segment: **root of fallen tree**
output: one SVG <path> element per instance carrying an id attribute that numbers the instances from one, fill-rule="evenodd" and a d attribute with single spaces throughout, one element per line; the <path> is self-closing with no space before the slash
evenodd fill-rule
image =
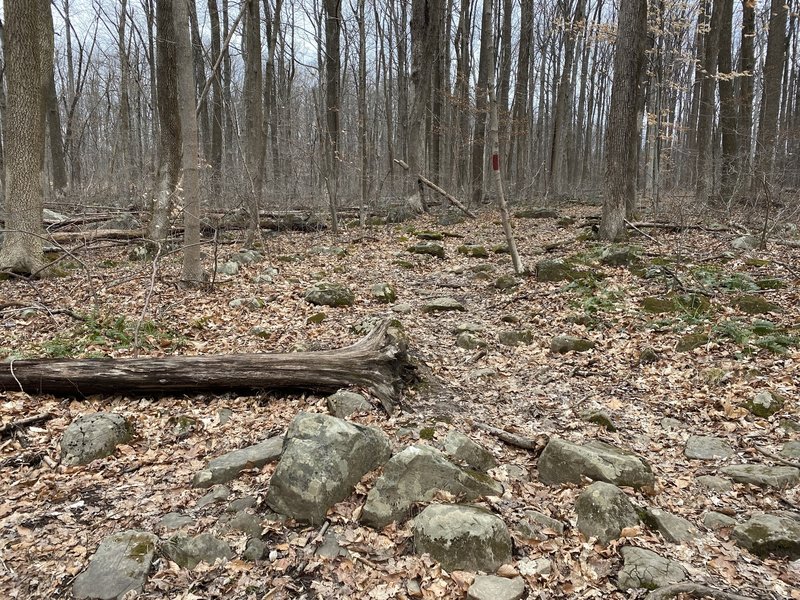
<path id="1" fill-rule="evenodd" d="M 306 389 L 328 393 L 349 386 L 362 387 L 379 399 L 387 413 L 393 413 L 403 383 L 413 368 L 408 361 L 405 341 L 387 321 L 378 326 L 369 334 L 353 345 L 334 350 L 291 353 L 240 354 L 124 359 L 59 359 L 19 360 L 0 364 L 0 391 L 20 390 L 31 394 L 78 395 L 122 393 L 141 394 L 188 393 L 206 391 L 216 392 L 247 389 Z"/>

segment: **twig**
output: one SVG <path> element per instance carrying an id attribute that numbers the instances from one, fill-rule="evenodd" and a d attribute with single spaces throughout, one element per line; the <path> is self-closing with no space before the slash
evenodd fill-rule
<path id="1" fill-rule="evenodd" d="M 654 242 L 658 245 L 664 245 L 660 241 L 643 231 L 633 223 L 625 219 L 624 221 L 626 225 L 627 225 L 648 239 Z"/>
<path id="2" fill-rule="evenodd" d="M 756 446 L 755 445 L 755 449 L 761 454 L 785 465 L 800 469 L 800 463 L 790 461 L 783 458 L 769 451 L 762 447 Z"/>
<path id="3" fill-rule="evenodd" d="M 654 590 L 646 596 L 646 600 L 663 600 L 676 597 L 681 594 L 685 594 L 697 598 L 710 597 L 716 600 L 756 600 L 753 597 L 740 595 L 732 592 L 727 592 L 696 583 L 679 583 L 661 587 Z"/>
<path id="4" fill-rule="evenodd" d="M 473 428 L 479 429 L 488 432 L 507 444 L 511 445 L 531 451 L 538 455 L 544 448 L 549 439 L 544 433 L 535 439 L 506 431 L 478 421 L 472 423 Z"/>
<path id="5" fill-rule="evenodd" d="M 23 427 L 43 422 L 52 419 L 55 415 L 48 413 L 42 413 L 35 415 L 7 423 L 0 427 L 0 438 L 8 434 L 12 431 Z"/>

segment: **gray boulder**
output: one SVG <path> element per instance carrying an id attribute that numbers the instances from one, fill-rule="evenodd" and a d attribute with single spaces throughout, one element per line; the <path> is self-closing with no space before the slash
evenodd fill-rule
<path id="1" fill-rule="evenodd" d="M 679 516 L 657 508 L 650 508 L 645 512 L 644 521 L 650 527 L 659 531 L 667 542 L 680 543 L 692 540 L 697 537 L 698 532 L 696 527 L 689 521 Z"/>
<path id="2" fill-rule="evenodd" d="M 707 528 L 713 531 L 717 531 L 724 528 L 732 528 L 737 524 L 736 520 L 722 513 L 710 511 L 703 518 L 703 525 Z"/>
<path id="3" fill-rule="evenodd" d="M 414 503 L 430 501 L 438 490 L 443 490 L 462 497 L 469 501 L 485 495 L 502 495 L 502 486 L 486 475 L 462 469 L 447 460 L 441 452 L 427 446 L 415 445 L 406 448 L 386 463 L 384 471 L 368 494 L 361 518 L 364 523 L 376 528 L 381 528 L 396 520 L 400 520 L 407 517 Z"/>
<path id="4" fill-rule="evenodd" d="M 783 457 L 789 460 L 800 460 L 800 441 L 787 441 L 783 446 L 779 454 Z"/>
<path id="5" fill-rule="evenodd" d="M 771 554 L 785 556 L 792 560 L 800 559 L 800 522 L 788 516 L 771 514 L 759 514 L 753 516 L 746 522 L 734 528 L 732 534 L 737 543 L 741 546 L 760 556 L 767 556 Z"/>
<path id="6" fill-rule="evenodd" d="M 731 465 L 721 469 L 721 473 L 739 483 L 746 483 L 756 485 L 781 489 L 797 485 L 800 480 L 800 470 L 796 468 L 787 466 L 771 466 L 759 464 L 743 464 L 741 465 Z"/>
<path id="7" fill-rule="evenodd" d="M 196 474 L 193 483 L 194 487 L 205 488 L 218 484 L 225 483 L 233 479 L 243 470 L 253 468 L 260 468 L 268 463 L 278 460 L 283 446 L 283 436 L 275 436 L 257 444 L 230 452 L 211 460 L 203 470 Z"/>
<path id="8" fill-rule="evenodd" d="M 553 532 L 558 535 L 562 535 L 564 531 L 564 523 L 537 511 L 529 510 L 524 512 L 524 517 L 517 525 L 515 530 L 526 539 L 540 541 L 545 541 L 552 535 L 548 532 Z"/>
<path id="9" fill-rule="evenodd" d="M 488 258 L 489 254 L 485 247 L 486 246 L 475 244 L 465 244 L 457 247 L 457 253 L 470 257 L 475 258 Z"/>
<path id="10" fill-rule="evenodd" d="M 407 251 L 411 253 L 429 255 L 434 256 L 441 259 L 445 259 L 445 252 L 444 248 L 441 244 L 431 241 L 427 241 L 425 242 L 421 242 L 408 247 Z"/>
<path id="11" fill-rule="evenodd" d="M 251 538 L 248 539 L 242 555 L 243 559 L 252 562 L 262 560 L 267 554 L 269 547 L 266 542 L 258 538 Z"/>
<path id="12" fill-rule="evenodd" d="M 78 417 L 66 428 L 61 441 L 61 460 L 64 465 L 82 465 L 87 464 L 96 459 L 106 457 L 113 453 L 117 445 L 126 443 L 132 439 L 133 427 L 123 416 L 111 413 L 98 412 Z"/>
<path id="13" fill-rule="evenodd" d="M 387 283 L 377 283 L 372 285 L 370 290 L 372 297 L 382 303 L 392 303 L 396 301 L 397 295 L 394 287 Z"/>
<path id="14" fill-rule="evenodd" d="M 363 412 L 370 412 L 373 406 L 367 401 L 365 397 L 357 393 L 341 390 L 329 396 L 326 401 L 328 410 L 332 415 L 338 418 L 343 419 L 356 413 Z"/>
<path id="15" fill-rule="evenodd" d="M 463 349 L 472 350 L 482 347 L 486 347 L 487 343 L 474 334 L 464 330 L 463 332 L 459 333 L 456 340 L 456 346 Z"/>
<path id="16" fill-rule="evenodd" d="M 750 235 L 743 235 L 732 240 L 731 243 L 732 248 L 745 251 L 750 250 L 757 249 L 760 245 L 760 241 L 758 237 Z"/>
<path id="17" fill-rule="evenodd" d="M 544 484 L 557 485 L 563 483 L 582 483 L 584 477 L 597 481 L 603 481 L 620 486 L 628 486 L 636 488 L 653 487 L 655 479 L 649 464 L 641 458 L 631 453 L 600 442 L 593 442 L 580 446 L 558 438 L 552 438 L 540 456 L 538 463 L 539 478 Z"/>
<path id="18" fill-rule="evenodd" d="M 433 504 L 424 509 L 415 519 L 413 528 L 415 551 L 419 554 L 428 553 L 448 571 L 456 570 L 494 572 L 498 567 L 511 561 L 512 542 L 510 534 L 503 520 L 487 510 L 473 506 Z"/>
<path id="19" fill-rule="evenodd" d="M 591 340 L 569 336 L 557 336 L 550 342 L 550 352 L 557 354 L 563 354 L 571 352 L 585 352 L 590 350 L 595 347 L 595 343 Z"/>
<path id="20" fill-rule="evenodd" d="M 275 511 L 298 520 L 316 524 L 323 520 L 328 509 L 348 496 L 363 475 L 384 463 L 390 457 L 390 444 L 385 434 L 378 429 L 360 426 L 328 415 L 300 413 L 293 421 L 287 433 L 282 457 L 271 479 L 266 498 L 267 504 Z"/>
<path id="21" fill-rule="evenodd" d="M 196 507 L 199 508 L 226 501 L 230 494 L 230 489 L 224 485 L 218 484 L 211 487 L 210 491 L 200 498 L 196 503 Z"/>
<path id="22" fill-rule="evenodd" d="M 444 451 L 451 457 L 458 462 L 464 463 L 474 470 L 484 472 L 498 465 L 493 455 L 485 448 L 475 442 L 467 436 L 459 431 L 455 430 L 451 430 L 446 437 L 444 441 Z"/>
<path id="23" fill-rule="evenodd" d="M 524 580 L 520 577 L 516 577 L 512 579 L 490 575 L 476 577 L 473 583 L 467 591 L 467 600 L 520 600 L 525 597 L 526 590 Z"/>
<path id="24" fill-rule="evenodd" d="M 727 479 L 715 476 L 699 476 L 695 478 L 695 482 L 702 487 L 710 491 L 719 492 L 725 492 L 730 491 L 733 487 L 732 483 Z"/>
<path id="25" fill-rule="evenodd" d="M 530 330 L 505 330 L 498 333 L 498 340 L 500 344 L 509 346 L 528 345 L 533 342 L 533 332 Z"/>
<path id="26" fill-rule="evenodd" d="M 466 310 L 462 303 L 451 297 L 439 297 L 441 298 L 436 298 L 429 301 L 424 305 L 422 310 L 426 313 L 454 311 L 464 311 Z"/>
<path id="27" fill-rule="evenodd" d="M 747 400 L 743 403 L 744 407 L 754 415 L 763 418 L 768 418 L 780 410 L 783 406 L 783 399 L 778 395 L 766 390 L 756 393 L 753 398 Z"/>
<path id="28" fill-rule="evenodd" d="M 570 281 L 577 278 L 579 275 L 573 267 L 562 261 L 546 259 L 538 262 L 535 266 L 536 277 L 539 281 L 546 282 L 556 282 L 566 280 Z"/>
<path id="29" fill-rule="evenodd" d="M 635 526 L 639 524 L 639 518 L 636 510 L 623 491 L 613 485 L 603 482 L 595 482 L 586 488 L 577 498 L 575 508 L 577 516 L 577 527 L 587 538 L 595 537 L 600 544 L 605 545 L 618 538 L 624 528 Z"/>
<path id="30" fill-rule="evenodd" d="M 118 599 L 130 591 L 140 592 L 145 584 L 159 539 L 151 533 L 129 530 L 113 534 L 103 540 L 91 560 L 87 569 L 75 578 L 72 589 L 75 598 L 107 600 Z"/>
<path id="31" fill-rule="evenodd" d="M 231 276 L 236 275 L 239 271 L 240 266 L 239 263 L 232 261 L 228 261 L 223 263 L 217 263 L 216 268 L 216 273 Z"/>
<path id="32" fill-rule="evenodd" d="M 620 549 L 625 563 L 618 575 L 618 587 L 623 590 L 644 588 L 650 590 L 684 581 L 687 577 L 686 571 L 682 565 L 676 561 L 667 559 L 649 550 L 630 546 Z"/>
<path id="33" fill-rule="evenodd" d="M 190 516 L 175 512 L 171 512 L 166 514 L 159 520 L 158 525 L 166 529 L 180 529 L 180 528 L 194 525 L 197 522 Z"/>
<path id="34" fill-rule="evenodd" d="M 228 544 L 209 533 L 204 533 L 193 537 L 178 534 L 172 537 L 162 544 L 162 550 L 168 558 L 183 568 L 194 569 L 201 561 L 213 565 L 217 559 L 228 560 L 235 555 Z"/>
<path id="35" fill-rule="evenodd" d="M 730 444 L 724 440 L 720 438 L 709 436 L 699 436 L 693 435 L 688 438 L 684 449 L 684 453 L 687 458 L 701 460 L 714 460 L 728 458 L 734 455 L 734 450 Z"/>
<path id="36" fill-rule="evenodd" d="M 305 300 L 311 304 L 334 307 L 352 306 L 355 301 L 355 295 L 348 287 L 341 284 L 326 282 L 318 282 L 306 291 L 305 296 Z"/>

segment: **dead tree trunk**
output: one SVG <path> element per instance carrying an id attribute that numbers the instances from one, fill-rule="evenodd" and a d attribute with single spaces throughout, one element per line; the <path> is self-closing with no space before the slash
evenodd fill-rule
<path id="1" fill-rule="evenodd" d="M 348 386 L 363 386 L 380 400 L 388 414 L 393 412 L 404 376 L 410 370 L 404 340 L 393 333 L 387 321 L 354 345 L 335 350 L 278 354 L 241 354 L 125 359 L 57 359 L 23 360 L 0 364 L 0 391 L 21 390 L 30 394 L 49 394 L 75 396 L 119 392 L 147 394 L 254 389 L 308 389 L 327 393 Z"/>

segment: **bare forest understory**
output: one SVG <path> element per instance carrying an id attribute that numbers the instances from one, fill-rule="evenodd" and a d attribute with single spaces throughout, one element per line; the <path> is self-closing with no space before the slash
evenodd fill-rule
<path id="1" fill-rule="evenodd" d="M 800 264 L 796 247 L 768 242 L 766 249 L 734 250 L 731 242 L 744 232 L 736 227 L 714 228 L 715 215 L 675 215 L 672 223 L 692 223 L 696 229 L 638 227 L 624 246 L 600 244 L 589 236 L 599 207 L 570 205 L 548 218 L 513 218 L 519 252 L 529 270 L 542 260 L 561 260 L 571 274 L 558 282 L 542 276 L 514 277 L 497 211 L 482 211 L 476 219 L 443 226 L 430 214 L 402 224 L 350 229 L 335 238 L 328 232 L 265 233 L 261 260 L 242 265 L 235 275 L 217 274 L 210 290 L 180 288 L 180 251 L 153 261 L 130 261 L 131 241 L 94 239 L 89 245 L 65 241 L 75 251 L 58 261 L 59 276 L 38 281 L 0 280 L 0 359 L 14 362 L 34 358 L 138 357 L 305 352 L 340 349 L 364 337 L 364 320 L 399 319 L 419 381 L 403 388 L 397 412 L 388 417 L 379 398 L 360 387 L 374 407 L 348 418 L 386 431 L 395 452 L 415 442 L 438 447 L 453 428 L 488 448 L 500 465 L 489 473 L 505 490 L 478 502 L 508 523 L 514 538 L 513 560 L 505 575 L 523 574 L 530 598 L 627 598 L 647 595 L 617 589 L 623 546 L 643 547 L 683 564 L 689 582 L 752 598 L 800 598 L 800 561 L 752 554 L 734 542 L 730 526 L 712 531 L 703 519 L 712 510 L 742 522 L 759 512 L 800 512 L 800 486 L 763 487 L 737 482 L 725 490 L 708 490 L 695 479 L 738 463 L 784 465 L 799 461 L 779 454 L 800 430 Z M 248 470 L 229 483 L 226 502 L 198 503 L 209 490 L 193 488 L 192 479 L 213 458 L 285 431 L 298 412 L 327 412 L 326 393 L 269 391 L 133 393 L 121 386 L 112 394 L 67 398 L 19 392 L 12 387 L 0 393 L 0 598 L 66 598 L 103 538 L 131 528 L 155 533 L 163 540 L 173 534 L 160 521 L 169 513 L 187 514 L 186 534 L 213 530 L 229 502 L 251 496 L 269 551 L 263 560 L 244 561 L 245 533 L 215 528 L 235 552 L 233 559 L 188 570 L 159 553 L 140 598 L 463 598 L 475 574 L 444 571 L 435 560 L 415 554 L 410 520 L 375 530 L 358 521 L 364 501 L 381 469 L 368 473 L 349 497 L 329 510 L 324 533 L 334 532 L 343 551 L 332 559 L 315 554 L 322 541 L 321 528 L 270 518 L 264 502 L 275 463 Z M 635 506 L 662 509 L 686 518 L 698 529 L 691 541 L 670 544 L 656 529 L 640 524 L 604 548 L 583 537 L 576 527 L 575 501 L 585 485 L 544 485 L 536 471 L 540 448 L 523 449 L 515 442 L 556 437 L 580 444 L 596 439 L 631 451 L 649 461 L 657 481 L 653 490 L 624 489 Z M 61 434 L 77 416 L 98 411 L 118 413 L 134 424 L 135 436 L 112 454 L 82 467 L 59 463 Z M 714 461 L 688 459 L 683 450 L 690 435 L 720 437 L 733 448 L 733 455 Z M 354 304 L 336 308 L 308 303 L 306 291 L 320 281 L 344 284 L 354 292 Z M 527 538 L 512 527 L 531 508 L 564 523 L 564 533 L 547 529 L 542 539 Z M 229 231 L 215 248 L 204 246 L 206 266 L 224 262 L 241 249 Z M 756 417 L 745 405 L 764 390 L 784 400 L 777 413 Z M 591 342 L 587 351 L 561 351 L 553 338 L 570 335 Z M 445 258 L 407 251 L 424 240 L 443 246 Z M 429 311 L 425 307 L 444 296 L 455 299 L 465 310 Z M 372 290 L 380 282 L 396 290 L 397 299 L 384 304 Z M 520 565 L 544 559 L 550 567 L 534 574 Z"/>

